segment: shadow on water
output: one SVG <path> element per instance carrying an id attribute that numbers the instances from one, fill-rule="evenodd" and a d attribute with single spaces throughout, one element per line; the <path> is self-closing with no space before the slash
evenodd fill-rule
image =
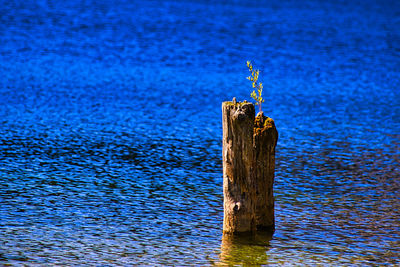
<path id="1" fill-rule="evenodd" d="M 273 233 L 272 231 L 260 231 L 255 234 L 234 236 L 226 234 L 222 235 L 221 248 L 221 252 L 219 256 L 219 263 L 215 265 L 226 265 L 231 266 L 242 265 L 246 266 L 251 265 L 261 265 L 268 264 L 268 252 Z"/>

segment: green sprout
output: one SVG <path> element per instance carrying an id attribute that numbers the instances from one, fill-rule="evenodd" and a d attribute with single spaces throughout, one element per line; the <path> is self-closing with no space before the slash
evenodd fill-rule
<path id="1" fill-rule="evenodd" d="M 263 86 L 261 82 L 258 82 L 259 72 L 259 70 L 257 69 L 253 69 L 253 66 L 251 62 L 249 61 L 247 61 L 247 66 L 250 72 L 251 72 L 251 76 L 248 76 L 247 79 L 251 81 L 252 81 L 252 87 L 255 88 L 251 94 L 251 97 L 256 101 L 256 105 L 260 106 L 259 107 L 259 111 L 262 112 L 262 108 L 261 106 L 264 101 L 264 100 L 262 97 L 262 92 Z M 255 90 L 256 88 L 258 92 L 258 96 Z"/>

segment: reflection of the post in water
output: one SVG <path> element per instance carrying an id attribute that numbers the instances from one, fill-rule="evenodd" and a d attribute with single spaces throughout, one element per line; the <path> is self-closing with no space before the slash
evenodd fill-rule
<path id="1" fill-rule="evenodd" d="M 254 234 L 231 235 L 225 234 L 222 237 L 221 249 L 220 258 L 220 265 L 224 266 L 225 265 L 231 266 L 234 265 L 259 265 L 268 263 L 268 257 L 267 253 L 270 241 L 272 239 L 273 231 L 258 231 Z"/>

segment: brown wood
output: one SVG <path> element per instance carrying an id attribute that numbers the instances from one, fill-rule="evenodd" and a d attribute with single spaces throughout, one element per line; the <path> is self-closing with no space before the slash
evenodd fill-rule
<path id="1" fill-rule="evenodd" d="M 255 119 L 253 140 L 253 144 L 255 152 L 255 177 L 256 203 L 256 221 L 257 229 L 270 230 L 274 229 L 275 225 L 273 188 L 275 165 L 275 149 L 278 138 L 278 134 L 273 119 L 265 116 L 261 111 Z"/>
<path id="2" fill-rule="evenodd" d="M 273 120 L 264 116 L 261 112 L 255 120 L 255 109 L 253 104 L 247 102 L 237 103 L 235 99 L 231 102 L 223 102 L 222 106 L 223 122 L 223 180 L 224 202 L 224 217 L 223 232 L 229 234 L 233 233 L 254 232 L 256 228 L 265 229 L 272 229 L 274 226 L 274 209 L 273 188 L 275 161 L 275 148 L 278 136 Z"/>
<path id="3" fill-rule="evenodd" d="M 247 232 L 251 232 L 256 229 L 255 218 L 255 197 L 254 184 L 251 177 L 252 177 L 254 157 L 253 143 L 253 129 L 255 112 L 254 105 L 250 103 L 237 103 L 233 102 L 223 102 L 222 106 L 223 120 L 223 180 L 224 202 L 224 220 L 223 229 L 224 233 Z"/>

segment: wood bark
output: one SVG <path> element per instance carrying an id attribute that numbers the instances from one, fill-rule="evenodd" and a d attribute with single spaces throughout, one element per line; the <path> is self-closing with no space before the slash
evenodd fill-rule
<path id="1" fill-rule="evenodd" d="M 224 217 L 223 232 L 229 234 L 233 233 L 254 232 L 257 228 L 262 229 L 274 229 L 274 210 L 273 187 L 275 163 L 275 148 L 278 136 L 273 120 L 266 117 L 261 113 L 255 118 L 255 109 L 253 104 L 245 102 L 237 104 L 235 100 L 232 102 L 223 102 L 222 106 L 223 122 L 223 180 L 224 202 Z"/>
<path id="2" fill-rule="evenodd" d="M 275 226 L 274 205 L 273 187 L 275 167 L 275 149 L 278 138 L 278 134 L 273 119 L 266 117 L 261 111 L 255 119 L 253 140 L 253 144 L 255 155 L 255 169 L 254 167 L 255 174 L 254 178 L 256 194 L 256 221 L 257 229 L 268 230 L 273 230 Z"/>
<path id="3" fill-rule="evenodd" d="M 235 103 L 233 102 L 224 102 L 222 106 L 223 120 L 223 180 L 224 202 L 224 220 L 223 229 L 224 233 L 248 232 L 252 232 L 256 229 L 255 218 L 255 197 L 254 184 L 252 180 L 254 153 L 252 142 L 253 142 L 253 129 L 255 112 L 254 105 L 250 103 Z"/>

